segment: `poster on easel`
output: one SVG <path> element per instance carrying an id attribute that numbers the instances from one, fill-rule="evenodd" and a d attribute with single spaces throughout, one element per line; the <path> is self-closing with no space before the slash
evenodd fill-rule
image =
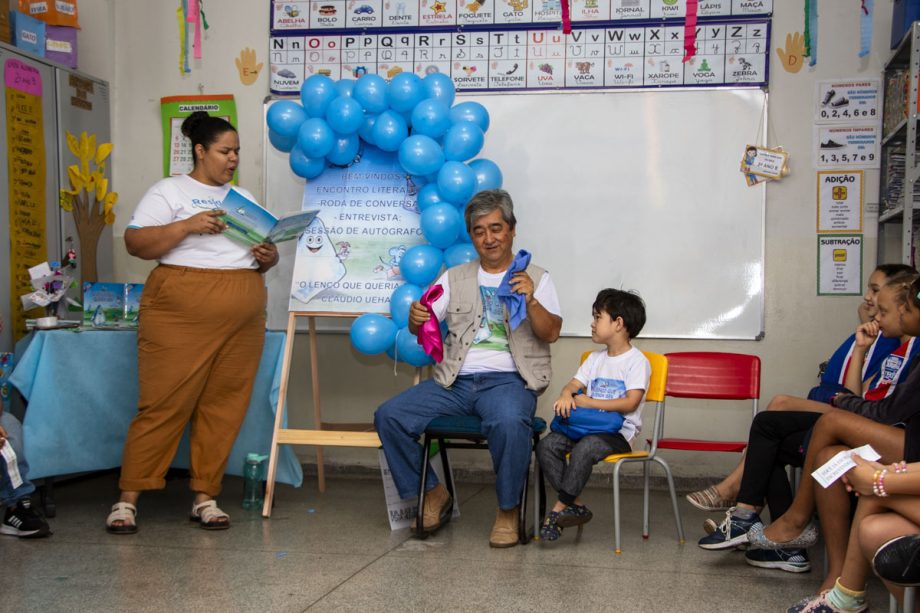
<path id="1" fill-rule="evenodd" d="M 190 140 L 181 133 L 181 126 L 185 118 L 197 111 L 206 111 L 209 115 L 223 118 L 233 125 L 237 127 L 237 116 L 234 96 L 228 95 L 199 95 L 162 97 L 160 101 L 164 136 L 163 173 L 165 177 L 181 175 L 191 172 L 193 165 L 193 154 Z M 232 183 L 238 184 L 238 172 L 234 172 Z"/>
<path id="2" fill-rule="evenodd" d="M 289 310 L 346 313 L 389 313 L 389 300 L 394 290 L 405 282 L 399 268 L 402 257 L 409 248 L 426 242 L 420 227 L 415 185 L 410 181 L 395 156 L 367 146 L 358 162 L 345 169 L 330 169 L 306 183 L 302 209 L 316 209 L 320 212 L 298 241 L 293 272 Z"/>

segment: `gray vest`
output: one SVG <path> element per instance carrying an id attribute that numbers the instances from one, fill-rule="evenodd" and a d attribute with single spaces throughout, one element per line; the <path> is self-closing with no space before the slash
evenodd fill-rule
<path id="1" fill-rule="evenodd" d="M 470 348 L 474 337 L 480 326 L 483 315 L 483 306 L 478 281 L 479 262 L 475 261 L 448 269 L 450 298 L 446 314 L 448 329 L 444 342 L 444 359 L 434 369 L 434 380 L 444 387 L 449 387 L 455 380 Z M 541 394 L 549 384 L 552 375 L 550 345 L 534 336 L 529 319 L 525 319 L 516 330 L 511 331 L 506 307 L 504 313 L 505 327 L 509 332 L 509 347 L 518 372 L 529 388 Z M 531 263 L 526 270 L 537 286 L 546 271 Z"/>

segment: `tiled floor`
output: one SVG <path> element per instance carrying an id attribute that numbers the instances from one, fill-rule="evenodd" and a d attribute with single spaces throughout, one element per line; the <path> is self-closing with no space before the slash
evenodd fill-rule
<path id="1" fill-rule="evenodd" d="M 624 492 L 623 554 L 614 555 L 612 507 L 610 489 L 589 489 L 584 498 L 596 515 L 579 538 L 572 528 L 553 544 L 532 543 L 505 550 L 489 549 L 487 539 L 496 508 L 492 486 L 460 483 L 461 518 L 424 542 L 410 537 L 407 530 L 389 532 L 380 480 L 330 479 L 326 494 L 319 494 L 310 480 L 300 490 L 281 485 L 272 519 L 240 509 L 241 480 L 228 477 L 221 505 L 232 514 L 232 529 L 208 533 L 186 519 L 190 499 L 186 481 L 170 481 L 165 492 L 146 494 L 139 506 L 139 533 L 133 536 L 112 536 L 103 531 L 103 520 L 116 495 L 116 475 L 108 474 L 56 487 L 57 515 L 52 521 L 53 537 L 32 541 L 0 536 L 0 611 L 499 611 L 780 611 L 816 588 L 822 570 L 820 547 L 814 549 L 813 572 L 799 575 L 747 566 L 740 552 L 709 552 L 696 547 L 705 515 L 680 500 L 688 544 L 678 545 L 667 492 L 653 492 L 651 539 L 641 539 L 641 491 Z M 887 594 L 875 580 L 870 586 L 872 609 L 887 610 Z"/>

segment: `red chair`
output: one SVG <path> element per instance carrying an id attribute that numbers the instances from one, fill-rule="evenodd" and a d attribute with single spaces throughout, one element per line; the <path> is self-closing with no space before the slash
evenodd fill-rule
<path id="1" fill-rule="evenodd" d="M 752 416 L 757 414 L 760 391 L 760 359 L 756 356 L 744 354 L 716 352 L 678 352 L 666 354 L 668 362 L 668 374 L 665 393 L 667 397 L 680 398 L 729 400 L 752 400 Z M 746 447 L 748 441 L 732 441 L 674 438 L 663 437 L 663 419 L 660 424 L 658 449 L 701 451 L 742 452 Z"/>

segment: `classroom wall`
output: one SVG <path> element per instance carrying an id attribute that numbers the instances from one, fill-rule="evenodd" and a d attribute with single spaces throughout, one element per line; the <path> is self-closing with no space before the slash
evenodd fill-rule
<path id="1" fill-rule="evenodd" d="M 120 240 L 133 208 L 148 186 L 160 178 L 162 145 L 159 98 L 170 94 L 231 93 L 236 96 L 242 145 L 241 184 L 257 194 L 262 193 L 261 108 L 267 89 L 268 3 L 231 0 L 206 5 L 210 29 L 204 40 L 204 60 L 192 62 L 192 74 L 179 75 L 175 4 L 137 0 L 81 0 L 80 69 L 109 80 L 113 85 L 114 189 L 120 192 L 114 258 L 118 281 L 140 282 L 151 266 L 126 254 Z M 638 341 L 639 348 L 656 351 L 695 350 L 735 351 L 758 354 L 763 360 L 762 406 L 776 393 L 804 394 L 815 383 L 818 365 L 856 325 L 857 297 L 816 297 L 815 172 L 811 167 L 813 91 L 816 79 L 878 76 L 889 53 L 891 0 L 875 2 L 873 48 L 868 57 L 859 60 L 859 3 L 819 0 L 818 64 L 792 75 L 783 70 L 774 51 L 771 60 L 769 144 L 791 151 L 791 176 L 767 186 L 766 235 L 765 339 L 758 341 Z M 367 422 L 379 402 L 411 384 L 410 371 L 381 359 L 357 355 L 344 335 L 322 335 L 319 340 L 323 412 L 328 421 Z M 746 407 L 720 407 L 671 402 L 669 432 L 681 431 L 686 435 L 745 439 L 750 417 Z M 573 373 L 581 352 L 592 347 L 589 339 L 564 338 L 553 346 L 555 376 L 547 393 L 541 398 L 537 413 L 549 418 L 553 399 Z M 312 419 L 306 337 L 297 338 L 289 403 L 292 426 L 309 425 Z M 676 475 L 686 477 L 715 476 L 731 466 L 736 457 L 684 453 L 668 457 Z M 774 0 L 773 47 L 783 46 L 787 32 L 803 31 L 803 0 Z M 866 276 L 874 265 L 879 171 L 867 171 L 865 189 L 867 203 L 865 261 Z M 233 60 L 244 46 L 253 48 L 266 66 L 255 85 L 241 86 Z M 377 454 L 374 450 L 328 449 L 327 463 L 344 466 L 376 466 Z M 486 471 L 490 466 L 487 453 L 458 454 L 456 464 Z M 681 134 L 674 134 L 674 142 L 691 152 L 693 143 L 681 143 Z M 302 448 L 301 458 L 313 462 L 312 449 Z M 527 202 L 518 202 L 519 216 L 527 215 Z M 666 169 L 662 169 L 661 181 L 667 181 Z M 633 233 L 642 238 L 641 227 Z"/>

